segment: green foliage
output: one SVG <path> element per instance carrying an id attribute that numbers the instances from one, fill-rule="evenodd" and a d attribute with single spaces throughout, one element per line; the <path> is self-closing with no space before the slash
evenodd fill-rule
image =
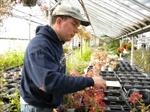
<path id="1" fill-rule="evenodd" d="M 84 74 L 84 67 L 85 69 L 88 65 L 90 63 L 86 61 L 82 61 L 75 59 L 71 60 L 67 60 L 66 65 L 67 63 L 67 73 L 68 75 L 71 71 L 75 70 L 79 72 L 79 74 Z"/>
<path id="2" fill-rule="evenodd" d="M 63 47 L 64 53 L 69 53 L 71 49 L 67 47 Z"/>
<path id="3" fill-rule="evenodd" d="M 141 68 L 143 68 L 143 71 L 146 72 L 150 72 L 150 51 L 147 50 L 147 51 L 143 49 L 138 49 L 140 50 L 135 50 L 133 56 L 134 56 L 133 61 L 133 63 L 140 67 Z"/>
<path id="4" fill-rule="evenodd" d="M 0 92 L 1 94 L 3 90 L 2 89 L 2 78 L 1 77 L 2 73 L 0 73 Z M 4 104 L 1 96 L 0 97 L 0 112 L 1 112 L 1 108 L 3 104 Z"/>
<path id="5" fill-rule="evenodd" d="M 5 69 L 16 66 L 23 64 L 24 54 L 24 50 L 20 49 L 16 49 L 15 51 L 15 49 L 11 51 L 7 51 L 3 54 L 0 54 L 0 71 L 3 71 Z"/>
<path id="6" fill-rule="evenodd" d="M 76 60 L 85 61 L 90 61 L 91 54 L 92 52 L 89 47 L 88 44 L 84 44 L 86 45 L 83 45 L 81 49 L 76 49 L 74 53 L 74 58 L 78 59 Z"/>
<path id="7" fill-rule="evenodd" d="M 2 85 L 2 81 L 3 82 L 6 80 L 4 76 L 3 78 L 3 74 L 2 74 L 5 69 L 13 67 L 20 65 L 24 64 L 23 63 L 24 57 L 24 50 L 18 48 L 16 49 L 15 49 L 11 51 L 7 51 L 3 54 L 0 54 L 0 75 L 1 81 L 0 79 L 1 84 L 0 86 Z M 14 97 L 7 97 L 9 98 L 11 103 L 13 106 L 13 110 L 9 109 L 11 110 L 8 111 L 13 112 L 11 111 L 15 112 L 19 112 L 20 110 L 20 106 L 19 93 L 17 88 L 14 94 Z M 4 105 L 3 104 L 2 98 L 0 96 L 0 106 Z M 1 89 L 0 92 L 2 92 Z"/>
<path id="8" fill-rule="evenodd" d="M 92 53 L 90 49 L 86 43 L 85 46 L 81 47 L 83 48 L 81 53 L 81 49 L 76 49 L 72 55 L 68 58 L 67 58 L 66 62 L 67 68 L 67 74 L 68 74 L 73 70 L 75 70 L 79 72 L 79 74 L 83 74 L 84 73 L 84 69 L 88 66 L 90 60 L 91 54 Z"/>
<path id="9" fill-rule="evenodd" d="M 117 40 L 113 41 L 109 42 L 111 43 L 107 43 L 104 47 L 104 48 L 107 52 L 115 55 L 116 53 L 118 56 L 117 48 L 120 46 L 119 41 L 120 40 Z"/>
<path id="10" fill-rule="evenodd" d="M 4 57 L 1 53 L 0 56 L 0 71 L 4 70 L 4 64 L 5 62 Z"/>
<path id="11" fill-rule="evenodd" d="M 16 87 L 16 91 L 14 92 L 14 96 L 12 97 L 8 96 L 8 97 L 10 101 L 12 106 L 13 106 L 13 110 L 9 110 L 12 112 L 12 111 L 15 112 L 20 112 L 20 96 L 18 91 L 18 87 Z"/>

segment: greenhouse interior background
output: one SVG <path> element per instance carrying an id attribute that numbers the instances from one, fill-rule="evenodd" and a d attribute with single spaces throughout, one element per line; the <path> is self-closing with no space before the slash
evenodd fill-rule
<path id="1" fill-rule="evenodd" d="M 64 51 L 66 55 L 67 63 L 67 73 L 75 69 L 81 74 L 85 73 L 89 70 L 93 63 L 96 65 L 97 61 L 101 63 L 101 67 L 98 70 L 98 74 L 108 81 L 117 81 L 121 85 L 121 89 L 116 87 L 108 88 L 108 90 L 111 94 L 111 89 L 118 89 L 115 91 L 123 91 L 125 95 L 123 96 L 119 96 L 113 93 L 113 98 L 109 100 L 109 95 L 105 93 L 106 112 L 128 112 L 133 109 L 128 102 L 126 97 L 128 97 L 130 91 L 135 90 L 144 95 L 145 106 L 147 106 L 145 110 L 141 112 L 150 112 L 150 0 L 9 0 L 6 2 L 5 0 L 1 0 L 0 3 L 0 70 L 1 84 L 0 88 L 1 90 L 0 105 L 2 112 L 19 112 L 19 100 L 14 100 L 14 97 L 19 98 L 19 94 L 17 90 L 13 86 L 12 90 L 8 91 L 8 87 L 4 85 L 8 84 L 6 77 L 14 69 L 17 67 L 17 71 L 14 73 L 21 75 L 21 67 L 23 64 L 24 52 L 28 44 L 33 37 L 34 39 L 36 27 L 40 25 L 50 25 L 51 13 L 56 6 L 60 4 L 70 4 L 76 6 L 80 10 L 83 17 L 91 23 L 88 27 L 80 26 L 78 32 L 75 36 L 70 42 L 66 42 L 64 46 Z M 16 83 L 19 87 L 20 80 L 20 76 Z M 115 102 L 115 108 L 110 104 Z M 13 97 L 10 96 L 15 93 L 18 93 Z M 140 112 L 137 108 L 134 112 Z M 74 61 L 74 58 L 79 59 Z M 80 62 L 83 61 L 83 66 Z M 105 60 L 106 63 L 102 63 Z M 123 102 L 118 102 L 121 100 Z M 11 103 L 14 101 L 15 103 Z M 74 112 L 78 112 L 77 110 Z M 78 63 L 71 63 L 76 62 Z"/>

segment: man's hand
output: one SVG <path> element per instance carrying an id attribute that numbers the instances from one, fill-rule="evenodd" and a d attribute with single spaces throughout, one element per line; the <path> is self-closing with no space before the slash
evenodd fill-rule
<path id="1" fill-rule="evenodd" d="M 105 90 L 107 88 L 106 83 L 106 81 L 100 76 L 96 76 L 92 77 L 94 81 L 94 85 L 99 87 Z"/>
<path id="2" fill-rule="evenodd" d="M 44 87 L 40 87 L 39 89 L 43 91 L 44 91 Z"/>

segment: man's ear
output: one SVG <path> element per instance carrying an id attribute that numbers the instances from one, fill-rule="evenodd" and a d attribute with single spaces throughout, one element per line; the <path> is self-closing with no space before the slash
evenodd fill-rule
<path id="1" fill-rule="evenodd" d="M 56 20 L 56 24 L 59 25 L 61 24 L 62 20 L 59 16 Z"/>

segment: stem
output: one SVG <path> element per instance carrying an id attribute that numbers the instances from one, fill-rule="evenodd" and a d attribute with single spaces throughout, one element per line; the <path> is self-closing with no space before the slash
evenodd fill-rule
<path id="1" fill-rule="evenodd" d="M 138 100 L 138 102 L 141 106 L 143 104 Z"/>
<path id="2" fill-rule="evenodd" d="M 150 103 L 146 108 L 147 110 L 150 106 Z"/>

